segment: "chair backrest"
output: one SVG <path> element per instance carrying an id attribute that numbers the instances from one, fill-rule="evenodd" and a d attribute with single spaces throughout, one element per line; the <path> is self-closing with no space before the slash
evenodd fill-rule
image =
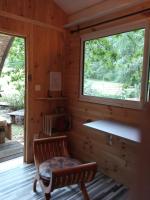
<path id="1" fill-rule="evenodd" d="M 58 136 L 60 137 L 55 137 L 39 139 L 34 139 L 33 146 L 34 154 L 34 158 L 36 166 L 37 166 L 44 161 L 56 156 L 69 156 L 68 149 L 68 147 L 67 136 Z"/>

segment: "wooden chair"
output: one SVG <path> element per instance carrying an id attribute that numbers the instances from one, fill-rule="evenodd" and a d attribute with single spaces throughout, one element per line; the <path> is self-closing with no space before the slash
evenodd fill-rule
<path id="1" fill-rule="evenodd" d="M 37 171 L 33 186 L 33 191 L 36 192 L 36 185 L 38 180 L 45 194 L 45 199 L 47 200 L 51 198 L 51 193 L 54 189 L 58 188 L 75 184 L 79 185 L 84 197 L 84 200 L 89 200 L 89 198 L 88 194 L 86 190 L 85 183 L 90 181 L 94 178 L 97 168 L 97 166 L 95 162 L 84 164 L 80 163 L 78 160 L 70 158 L 68 150 L 67 137 L 65 136 L 58 136 L 60 137 L 55 137 L 40 139 L 35 139 L 34 142 L 34 158 Z"/>

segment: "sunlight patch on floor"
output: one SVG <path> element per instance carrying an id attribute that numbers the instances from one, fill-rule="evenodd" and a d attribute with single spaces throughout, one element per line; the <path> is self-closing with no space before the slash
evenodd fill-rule
<path id="1" fill-rule="evenodd" d="M 20 157 L 7 161 L 0 163 L 0 172 L 3 172 L 14 168 L 18 166 L 21 166 L 23 163 L 23 157 Z"/>

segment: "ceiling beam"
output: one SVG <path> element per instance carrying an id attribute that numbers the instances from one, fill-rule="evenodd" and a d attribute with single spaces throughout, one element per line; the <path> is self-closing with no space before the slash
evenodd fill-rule
<path id="1" fill-rule="evenodd" d="M 64 28 L 58 27 L 54 25 L 52 25 L 46 22 L 42 22 L 38 20 L 34 19 L 32 19 L 22 16 L 20 16 L 16 14 L 11 13 L 6 11 L 0 10 L 0 17 L 5 17 L 11 19 L 12 19 L 26 23 L 31 23 L 31 24 L 43 27 L 52 29 L 59 32 L 65 32 Z"/>
<path id="2" fill-rule="evenodd" d="M 148 0 L 142 0 L 144 1 L 138 0 L 130 0 L 132 1 L 126 0 L 107 0 L 109 1 L 104 1 L 100 3 L 90 7 L 82 10 L 74 14 L 69 16 L 69 23 L 65 25 L 65 28 L 69 28 L 75 26 L 81 25 L 85 23 L 94 21 L 100 19 L 104 19 L 104 18 L 109 16 L 109 15 L 124 11 L 135 7 L 139 9 L 136 10 L 145 9 L 149 7 L 150 7 L 150 1 Z"/>

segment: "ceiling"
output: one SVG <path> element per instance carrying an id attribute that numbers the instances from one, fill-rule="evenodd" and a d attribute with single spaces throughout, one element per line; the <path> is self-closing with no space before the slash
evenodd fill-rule
<path id="1" fill-rule="evenodd" d="M 101 2 L 106 1 L 108 0 L 54 0 L 57 5 L 63 9 L 66 13 L 71 15 L 72 14 L 88 7 Z"/>

